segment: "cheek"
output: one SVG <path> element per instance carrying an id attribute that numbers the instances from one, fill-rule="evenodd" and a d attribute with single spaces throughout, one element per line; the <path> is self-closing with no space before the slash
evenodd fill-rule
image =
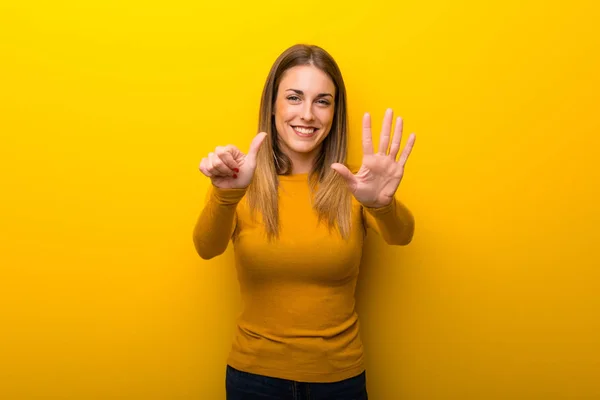
<path id="1" fill-rule="evenodd" d="M 334 115 L 334 111 L 332 107 L 331 109 L 324 109 L 320 110 L 318 114 L 319 116 L 320 121 L 324 124 L 328 125 L 328 126 L 332 124 Z"/>
<path id="2" fill-rule="evenodd" d="M 285 123 L 289 121 L 289 120 L 293 118 L 293 113 L 290 107 L 284 105 L 277 108 L 276 113 L 276 120 L 281 123 Z"/>

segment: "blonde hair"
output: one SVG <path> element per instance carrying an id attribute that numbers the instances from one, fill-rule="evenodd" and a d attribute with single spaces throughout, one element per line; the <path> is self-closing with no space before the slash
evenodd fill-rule
<path id="1" fill-rule="evenodd" d="M 341 73 L 334 59 L 323 49 L 314 45 L 297 44 L 284 51 L 274 63 L 267 77 L 261 99 L 259 118 L 259 132 L 267 132 L 267 136 L 257 155 L 257 166 L 252 182 L 248 188 L 247 199 L 249 207 L 253 215 L 257 210 L 262 215 L 263 223 L 269 240 L 279 237 L 278 192 L 278 175 L 289 175 L 291 171 L 291 160 L 280 150 L 274 116 L 274 106 L 280 81 L 285 71 L 293 67 L 303 65 L 312 65 L 322 70 L 331 78 L 336 88 L 334 117 L 329 135 L 323 140 L 321 150 L 315 160 L 308 179 L 313 195 L 313 209 L 317 212 L 319 221 L 326 221 L 329 229 L 337 229 L 343 238 L 349 238 L 351 217 L 351 198 L 345 180 L 329 166 L 334 163 L 345 163 L 347 155 L 347 102 L 345 86 Z"/>

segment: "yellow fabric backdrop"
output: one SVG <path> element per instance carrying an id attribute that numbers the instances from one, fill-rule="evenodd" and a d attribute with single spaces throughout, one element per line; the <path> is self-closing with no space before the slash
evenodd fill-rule
<path id="1" fill-rule="evenodd" d="M 357 296 L 367 354 L 369 393 L 373 399 L 547 399 L 600 398 L 600 289 L 599 214 L 600 58 L 599 7 L 594 1 L 436 1 L 300 2 L 3 1 L 0 12 L 0 399 L 223 399 L 224 371 L 239 300 L 231 250 L 215 260 L 203 261 L 194 252 L 190 235 L 209 183 L 196 169 L 201 158 L 216 146 L 232 143 L 246 149 L 256 129 L 260 92 L 271 63 L 286 47 L 299 42 L 320 44 L 336 58 L 346 79 L 351 117 L 351 161 L 360 160 L 360 123 L 363 112 L 371 112 L 377 133 L 386 107 L 405 118 L 405 133 L 417 132 L 417 140 L 398 194 L 416 215 L 417 227 L 414 242 L 406 248 L 387 248 L 377 236 L 368 239 Z"/>

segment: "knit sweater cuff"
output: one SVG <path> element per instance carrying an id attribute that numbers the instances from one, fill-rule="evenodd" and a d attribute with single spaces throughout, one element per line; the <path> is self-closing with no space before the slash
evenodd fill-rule
<path id="1" fill-rule="evenodd" d="M 212 184 L 212 196 L 218 204 L 227 205 L 234 205 L 240 202 L 243 197 L 247 191 L 247 188 L 240 188 L 230 189 L 232 188 L 225 189 L 217 187 Z"/>

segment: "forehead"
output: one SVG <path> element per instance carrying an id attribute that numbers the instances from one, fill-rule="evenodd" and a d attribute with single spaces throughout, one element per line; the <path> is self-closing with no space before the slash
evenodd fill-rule
<path id="1" fill-rule="evenodd" d="M 314 66 L 310 65 L 304 66 L 296 66 L 289 69 L 283 74 L 279 89 L 281 92 L 291 88 L 304 91 L 306 93 L 317 93 L 328 92 L 334 95 L 335 93 L 335 86 L 332 80 L 325 72 Z"/>

